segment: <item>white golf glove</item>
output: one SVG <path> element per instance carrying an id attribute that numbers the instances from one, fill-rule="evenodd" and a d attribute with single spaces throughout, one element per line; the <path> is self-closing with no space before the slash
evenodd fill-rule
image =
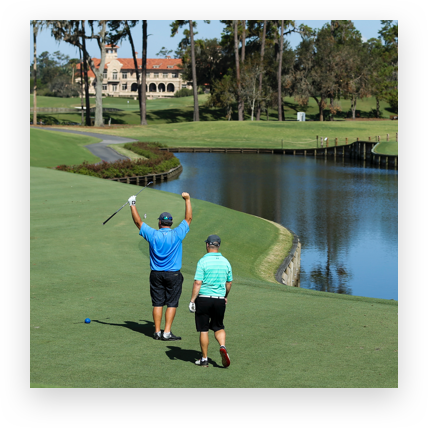
<path id="1" fill-rule="evenodd" d="M 196 311 L 196 306 L 194 302 L 190 302 L 189 305 L 189 310 L 191 313 L 195 313 Z"/>
<path id="2" fill-rule="evenodd" d="M 136 204 L 136 196 L 134 195 L 132 196 L 128 199 L 128 202 L 130 206 L 135 206 Z"/>

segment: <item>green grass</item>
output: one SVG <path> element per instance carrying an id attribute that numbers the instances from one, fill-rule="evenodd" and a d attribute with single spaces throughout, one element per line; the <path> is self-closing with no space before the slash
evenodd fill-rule
<path id="1" fill-rule="evenodd" d="M 373 140 L 378 135 L 386 139 L 386 134 L 393 138 L 398 130 L 398 121 L 360 121 L 356 122 L 348 121 L 320 122 L 281 122 L 233 121 L 227 122 L 217 121 L 215 122 L 191 122 L 163 125 L 155 125 L 114 128 L 105 127 L 102 132 L 107 134 L 136 139 L 140 141 L 160 142 L 171 147 L 229 147 L 252 148 L 310 148 L 316 147 L 317 143 L 316 137 L 328 137 L 330 146 L 335 143 L 337 137 L 339 145 L 345 144 L 348 137 L 348 144 L 358 139 L 367 141 L 370 136 Z M 85 128 L 89 132 L 100 132 L 99 129 Z"/>
<path id="2" fill-rule="evenodd" d="M 384 141 L 375 146 L 374 151 L 377 153 L 386 155 L 390 155 L 394 156 L 398 155 L 398 142 L 392 141 Z"/>
<path id="3" fill-rule="evenodd" d="M 189 233 L 183 243 L 183 293 L 172 331 L 184 338 L 179 342 L 159 342 L 152 339 L 153 327 L 148 283 L 149 269 L 148 245 L 139 235 L 126 207 L 103 227 L 102 223 L 135 191 L 135 186 L 42 168 L 31 167 L 31 292 L 31 355 L 30 382 L 33 387 L 53 385 L 63 387 L 195 388 L 211 387 L 240 388 L 357 387 L 398 387 L 397 302 L 297 289 L 267 282 L 260 277 L 260 258 L 268 254 L 278 235 L 276 227 L 264 220 L 203 201 L 193 200 L 194 216 Z M 227 369 L 221 368 L 221 360 L 212 333 L 209 354 L 211 368 L 202 370 L 192 364 L 201 354 L 193 317 L 187 309 L 196 263 L 205 253 L 203 240 L 212 232 L 222 236 L 222 252 L 232 263 L 234 280 L 225 318 L 227 345 L 233 364 Z M 184 217 L 184 203 L 181 196 L 148 188 L 138 198 L 137 206 L 141 214 L 147 213 L 147 223 L 154 228 L 160 211 L 169 210 L 177 223 Z M 83 322 L 86 317 L 93 319 L 90 325 Z"/>
<path id="4" fill-rule="evenodd" d="M 40 129 L 30 128 L 30 165 L 40 167 L 54 167 L 63 164 L 71 165 L 76 164 L 81 164 L 85 160 L 91 163 L 100 162 L 99 158 L 95 156 L 84 146 L 90 144 L 102 141 L 97 138 L 51 131 L 45 131 Z"/>
<path id="5" fill-rule="evenodd" d="M 193 120 L 193 97 L 148 99 L 146 103 L 148 124 L 159 124 L 189 122 Z M 140 124 L 138 100 L 121 98 L 107 97 L 103 99 L 103 107 L 119 109 L 119 112 L 104 112 L 105 124 L 111 119 L 111 124 L 136 125 Z M 200 121 L 226 121 L 224 109 L 210 108 L 205 106 L 210 95 L 199 95 Z M 80 98 L 74 98 L 64 99 L 52 97 L 37 97 L 38 107 L 64 107 L 73 108 L 81 105 Z M 374 97 L 358 100 L 357 107 L 357 114 L 361 117 L 373 117 L 373 110 L 376 106 Z M 286 120 L 296 120 L 298 111 L 302 110 L 292 97 L 284 97 L 284 116 Z M 61 121 L 69 121 L 80 123 L 81 117 L 79 113 L 69 114 L 39 113 L 40 118 L 49 116 Z M 318 108 L 314 100 L 310 98 L 306 111 L 307 120 L 317 120 Z M 340 100 L 342 111 L 339 115 L 342 119 L 346 117 L 350 109 L 350 100 Z M 388 119 L 391 113 L 388 103 L 380 102 L 381 116 Z M 269 111 L 269 121 L 276 121 L 278 117 L 276 109 L 272 108 Z M 90 102 L 91 107 L 95 107 L 95 99 L 91 97 Z M 30 94 L 30 107 L 33 107 L 33 96 Z M 266 114 L 262 114 L 261 121 L 267 121 Z M 328 115 L 329 111 L 325 108 L 324 113 L 325 119 Z M 246 112 L 246 119 L 250 120 L 250 112 Z M 237 112 L 234 113 L 233 120 L 237 120 Z"/>

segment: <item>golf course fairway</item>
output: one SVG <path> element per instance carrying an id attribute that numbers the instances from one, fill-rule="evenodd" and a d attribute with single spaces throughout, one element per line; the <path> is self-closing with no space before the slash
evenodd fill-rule
<path id="1" fill-rule="evenodd" d="M 172 331 L 184 339 L 176 342 L 155 341 L 149 287 L 149 253 L 147 241 L 140 237 L 131 217 L 129 207 L 125 207 L 106 224 L 101 224 L 140 189 L 126 184 L 37 167 L 31 167 L 31 247 L 30 328 L 31 352 L 30 383 L 32 387 L 105 388 L 368 388 L 398 387 L 398 303 L 393 301 L 335 294 L 288 287 L 272 281 L 265 273 L 265 259 L 272 263 L 270 250 L 278 244 L 278 227 L 266 220 L 192 198 L 193 218 L 189 233 L 183 242 L 183 291 Z M 209 369 L 201 369 L 193 364 L 200 356 L 199 337 L 195 329 L 194 316 L 188 309 L 196 264 L 205 253 L 205 238 L 211 234 L 218 234 L 222 240 L 221 253 L 231 262 L 234 279 L 225 314 L 226 344 L 231 360 L 230 368 L 222 368 L 217 342 L 210 331 Z M 163 211 L 171 212 L 176 227 L 184 217 L 184 202 L 180 195 L 159 191 L 148 187 L 137 197 L 137 207 L 141 216 L 147 213 L 146 224 L 156 228 L 158 215 Z M 291 240 L 284 245 L 280 260 L 285 258 L 291 246 Z M 279 264 L 268 269 L 273 274 Z"/>

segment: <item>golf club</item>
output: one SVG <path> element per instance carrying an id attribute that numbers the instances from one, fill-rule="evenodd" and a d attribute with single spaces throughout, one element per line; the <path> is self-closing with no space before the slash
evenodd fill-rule
<path id="1" fill-rule="evenodd" d="M 105 224 L 115 215 L 125 206 L 128 204 L 128 200 L 125 204 L 114 213 L 106 220 L 103 222 L 103 226 Z M 148 186 L 154 182 L 149 182 L 149 183 L 135 195 L 136 196 Z"/>

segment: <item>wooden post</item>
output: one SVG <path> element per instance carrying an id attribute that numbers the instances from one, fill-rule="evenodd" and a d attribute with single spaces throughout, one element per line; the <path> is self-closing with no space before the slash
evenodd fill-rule
<path id="1" fill-rule="evenodd" d="M 346 138 L 346 145 L 348 145 L 348 138 Z"/>
<path id="2" fill-rule="evenodd" d="M 368 140 L 371 141 L 371 137 L 369 135 Z"/>
<path id="3" fill-rule="evenodd" d="M 319 137 L 317 134 L 316 138 L 317 142 L 317 149 L 318 147 L 318 141 Z"/>
<path id="4" fill-rule="evenodd" d="M 335 138 L 335 146 L 337 146 L 338 140 L 338 138 Z"/>
<path id="5" fill-rule="evenodd" d="M 380 136 L 378 136 L 378 142 L 380 142 Z"/>
<path id="6" fill-rule="evenodd" d="M 396 142 L 398 142 L 398 131 L 396 134 Z"/>
<path id="7" fill-rule="evenodd" d="M 320 138 L 321 144 L 321 148 L 323 148 L 324 141 L 322 135 Z"/>
<path id="8" fill-rule="evenodd" d="M 389 134 L 387 134 L 387 141 L 389 141 Z"/>
<path id="9" fill-rule="evenodd" d="M 329 138 L 327 138 L 326 143 L 326 147 L 328 147 Z"/>

